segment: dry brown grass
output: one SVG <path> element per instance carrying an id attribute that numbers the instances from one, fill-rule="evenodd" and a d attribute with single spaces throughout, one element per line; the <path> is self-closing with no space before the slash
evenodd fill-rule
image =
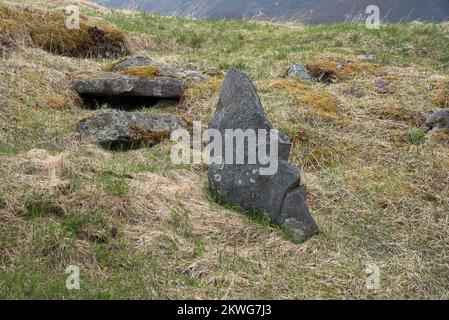
<path id="1" fill-rule="evenodd" d="M 300 82 L 293 80 L 275 80 L 268 83 L 269 86 L 280 89 L 284 90 L 288 93 L 293 95 L 297 101 L 305 107 L 309 107 L 329 114 L 333 114 L 338 113 L 338 103 L 337 98 L 333 95 L 323 90 L 317 90 L 317 89 Z"/>
<path id="2" fill-rule="evenodd" d="M 441 83 L 438 90 L 437 90 L 435 98 L 435 102 L 439 107 L 444 108 L 448 108 L 449 106 L 449 83 Z"/>
<path id="3" fill-rule="evenodd" d="M 43 108 L 49 107 L 57 110 L 68 109 L 81 106 L 81 101 L 69 82 L 66 73 L 55 69 L 24 62 L 29 58 L 17 55 L 10 60 L 14 63 L 0 63 L 0 68 L 3 74 L 0 78 L 1 91 L 4 97 L 14 103 L 21 103 L 35 99 L 37 105 Z M 35 56 L 31 59 L 40 59 L 41 52 L 35 51 Z"/>
<path id="4" fill-rule="evenodd" d="M 89 57 L 109 57 L 120 56 L 130 53 L 125 43 L 125 36 L 117 27 L 98 19 L 88 18 L 81 15 L 80 28 L 71 30 L 67 29 L 65 24 L 67 17 L 61 9 L 50 10 L 41 10 L 31 6 L 24 7 L 5 4 L 0 4 L 0 34 L 16 43 L 27 45 L 34 45 L 53 53 L 72 56 Z"/>
<path id="5" fill-rule="evenodd" d="M 348 75 L 342 81 L 328 84 L 299 82 L 280 78 L 291 61 L 284 59 L 265 66 L 257 53 L 251 57 L 250 75 L 255 81 L 268 117 L 295 142 L 290 161 L 301 168 L 303 182 L 308 188 L 308 203 L 321 231 L 320 235 L 299 246 L 288 241 L 282 232 L 211 201 L 206 191 L 207 177 L 205 166 L 174 167 L 169 158 L 171 143 L 166 140 L 154 147 L 115 153 L 83 142 L 73 132 L 78 120 L 90 116 L 91 112 L 82 109 L 70 81 L 69 73 L 79 70 L 97 70 L 111 61 L 56 56 L 40 49 L 25 47 L 0 61 L 0 146 L 0 278 L 0 298 L 157 298 L 161 299 L 190 298 L 358 299 L 449 298 L 448 198 L 449 154 L 448 132 L 440 132 L 415 141 L 409 133 L 419 129 L 425 117 L 441 107 L 434 99 L 449 81 L 448 76 L 425 66 L 386 64 L 371 70 L 365 66 L 347 66 Z M 144 110 L 156 113 L 170 113 L 202 122 L 205 128 L 214 112 L 222 77 L 214 77 L 212 83 L 189 87 L 181 105 Z M 213 67 L 224 57 L 212 55 L 203 63 L 200 53 L 168 41 L 142 52 L 159 61 L 181 67 Z M 64 269 L 73 263 L 82 269 L 82 289 L 79 293 L 66 292 Z M 381 270 L 381 290 L 367 290 L 365 268 L 368 263 L 375 263 Z M 268 35 L 266 28 L 254 33 L 245 29 L 241 32 L 251 41 Z M 343 58 L 326 58 L 325 53 L 319 52 L 305 61 L 347 61 Z M 380 80 L 389 83 L 390 92 L 379 92 L 376 85 Z M 338 40 L 350 46 L 352 39 L 343 32 Z M 298 53 L 292 51 L 287 57 L 296 60 Z M 359 48 L 348 48 L 351 58 Z M 188 21 L 192 29 L 197 22 Z"/>
<path id="6" fill-rule="evenodd" d="M 313 78 L 320 82 L 327 83 L 332 83 L 337 82 L 340 80 L 345 80 L 352 76 L 362 73 L 369 74 L 375 74 L 379 70 L 380 66 L 377 64 L 339 59 L 331 58 L 324 58 L 319 60 L 308 63 L 306 67 L 310 73 Z"/>

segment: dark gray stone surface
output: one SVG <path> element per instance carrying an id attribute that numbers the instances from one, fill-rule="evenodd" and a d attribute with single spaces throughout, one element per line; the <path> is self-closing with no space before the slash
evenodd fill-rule
<path id="1" fill-rule="evenodd" d="M 259 161 L 255 164 L 213 164 L 209 166 L 208 174 L 210 186 L 222 199 L 236 204 L 246 209 L 263 211 L 269 217 L 271 221 L 283 227 L 292 237 L 295 242 L 299 243 L 303 242 L 318 232 L 318 227 L 309 212 L 306 202 L 306 188 L 301 185 L 299 168 L 287 163 L 291 147 L 291 143 L 287 136 L 280 133 L 279 140 L 279 154 L 278 169 L 276 173 L 269 176 L 261 174 L 261 169 L 265 167 Z M 209 128 L 219 130 L 223 136 L 226 129 L 240 129 L 244 131 L 248 129 L 265 129 L 269 132 L 274 128 L 267 118 L 257 93 L 256 89 L 248 77 L 239 70 L 231 68 L 228 72 L 223 83 L 217 108 Z M 248 158 L 248 147 L 245 145 L 245 158 Z"/>
<path id="2" fill-rule="evenodd" d="M 449 109 L 445 109 L 438 111 L 431 115 L 426 121 L 427 132 L 428 131 L 435 132 L 439 131 L 443 129 L 448 129 L 449 127 Z"/>
<path id="3" fill-rule="evenodd" d="M 116 72 L 121 71 L 129 67 L 138 66 L 150 66 L 154 65 L 154 62 L 149 58 L 145 56 L 141 55 L 136 55 L 128 57 L 121 62 L 115 65 L 112 69 L 112 71 Z"/>
<path id="4" fill-rule="evenodd" d="M 75 90 L 82 96 L 104 96 L 108 97 L 121 96 L 133 96 L 157 98 L 180 98 L 184 93 L 184 81 L 172 78 L 143 78 L 108 72 L 98 72 L 93 74 L 83 75 L 74 79 Z"/>
<path id="5" fill-rule="evenodd" d="M 89 117 L 80 121 L 77 126 L 77 131 L 83 139 L 98 143 L 107 147 L 128 147 L 137 146 L 142 143 L 151 144 L 159 143 L 162 139 L 168 139 L 172 131 L 179 128 L 186 128 L 187 124 L 182 120 L 173 116 L 164 116 L 138 112 L 128 112 L 111 109 L 102 109 Z"/>

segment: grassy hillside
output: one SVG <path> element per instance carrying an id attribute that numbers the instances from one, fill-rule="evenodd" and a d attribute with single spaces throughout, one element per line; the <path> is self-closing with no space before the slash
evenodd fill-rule
<path id="1" fill-rule="evenodd" d="M 205 166 L 178 167 L 169 162 L 170 141 L 153 147 L 123 152 L 112 152 L 95 145 L 83 143 L 74 132 L 77 121 L 93 112 L 84 109 L 71 84 L 71 72 L 100 69 L 112 63 L 112 59 L 92 59 L 61 56 L 22 42 L 5 52 L 0 69 L 0 298 L 214 298 L 237 299 L 260 298 L 371 298 L 449 298 L 449 133 L 426 135 L 420 129 L 427 115 L 447 105 L 449 98 L 449 24 L 412 24 L 388 25 L 379 30 L 368 30 L 363 25 L 349 24 L 310 27 L 245 21 L 197 21 L 132 12 L 112 11 L 82 4 L 84 16 L 101 18 L 124 32 L 127 44 L 131 50 L 172 65 L 227 69 L 236 65 L 255 81 L 269 119 L 292 139 L 294 147 L 290 161 L 301 167 L 303 179 L 309 190 L 308 203 L 321 231 L 320 235 L 301 245 L 292 244 L 281 230 L 216 203 L 207 191 L 207 171 Z M 209 86 L 190 88 L 180 106 L 148 108 L 146 112 L 178 114 L 208 123 L 215 109 L 219 85 L 217 81 Z M 284 78 L 285 70 L 294 62 L 310 63 L 334 70 L 338 64 L 347 64 L 342 81 L 334 84 L 306 83 Z M 67 291 L 64 270 L 70 265 L 78 265 L 81 271 L 81 291 Z M 366 288 L 366 264 L 377 264 L 381 272 L 381 290 L 371 291 Z M 20 0 L 20 5 L 34 4 L 46 10 L 59 9 L 53 2 Z M 357 55 L 372 53 L 384 61 L 378 65 L 357 60 Z M 1 33 L 12 29 L 2 20 Z"/>

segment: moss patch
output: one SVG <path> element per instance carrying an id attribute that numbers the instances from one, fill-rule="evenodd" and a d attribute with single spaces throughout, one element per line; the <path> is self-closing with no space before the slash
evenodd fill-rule
<path id="1" fill-rule="evenodd" d="M 307 64 L 306 67 L 310 73 L 313 78 L 320 82 L 327 83 L 332 83 L 347 79 L 359 73 L 364 72 L 371 74 L 373 74 L 379 69 L 379 65 L 371 63 L 362 62 L 342 61 L 335 59 L 321 59 Z"/>
<path id="2" fill-rule="evenodd" d="M 274 87 L 283 90 L 288 93 L 293 95 L 299 104 L 309 107 L 313 109 L 327 113 L 334 114 L 338 112 L 338 102 L 337 98 L 333 95 L 327 92 L 320 90 L 314 89 L 307 85 L 293 80 L 275 80 L 270 83 Z"/>
<path id="3" fill-rule="evenodd" d="M 145 78 L 149 78 L 160 77 L 162 74 L 161 70 L 157 67 L 153 66 L 134 66 L 123 69 L 119 73 L 124 74 L 130 76 L 134 76 L 142 79 Z"/>

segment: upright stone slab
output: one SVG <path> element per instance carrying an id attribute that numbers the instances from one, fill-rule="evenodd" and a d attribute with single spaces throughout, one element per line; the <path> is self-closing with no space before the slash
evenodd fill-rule
<path id="1" fill-rule="evenodd" d="M 300 173 L 298 168 L 288 163 L 288 159 L 292 144 L 287 136 L 279 132 L 278 147 L 278 170 L 272 175 L 262 175 L 260 170 L 266 167 L 258 159 L 256 164 L 248 164 L 249 148 L 245 144 L 245 164 L 213 164 L 209 166 L 208 175 L 211 188 L 223 199 L 236 204 L 246 209 L 263 211 L 273 223 L 280 225 L 291 235 L 295 242 L 300 243 L 305 241 L 318 232 L 318 227 L 309 212 L 306 202 L 306 188 L 300 184 Z M 264 111 L 255 87 L 247 76 L 239 70 L 232 68 L 228 72 L 223 82 L 216 111 L 210 125 L 210 129 L 216 129 L 224 136 L 227 129 L 255 130 L 264 129 L 270 132 L 273 128 Z M 267 138 L 268 150 L 273 148 Z M 223 144 L 222 156 L 225 154 L 225 145 Z M 257 148 L 263 147 L 259 143 Z M 214 157 L 218 155 L 210 154 Z"/>

